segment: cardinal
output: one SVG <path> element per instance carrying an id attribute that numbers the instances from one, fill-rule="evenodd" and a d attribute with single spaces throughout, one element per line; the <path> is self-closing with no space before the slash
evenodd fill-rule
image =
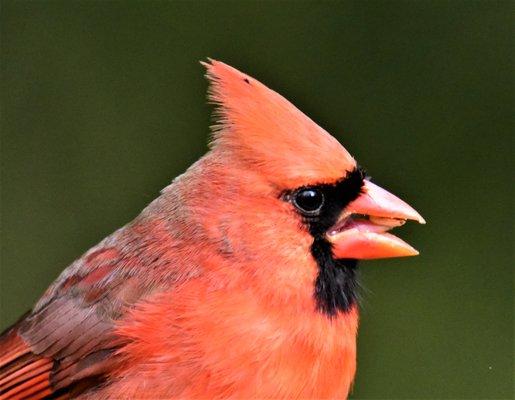
<path id="1" fill-rule="evenodd" d="M 284 98 L 251 77 L 217 60 L 204 63 L 210 83 L 209 96 L 217 111 L 209 151 L 169 185 L 134 220 L 100 242 L 67 267 L 42 296 L 33 309 L 0 336 L 0 399 L 276 399 L 342 399 L 348 396 L 356 370 L 356 337 L 358 326 L 358 260 L 417 255 L 417 250 L 387 231 L 409 220 L 425 223 L 424 219 L 408 204 L 371 181 L 362 168 L 341 144 Z"/>

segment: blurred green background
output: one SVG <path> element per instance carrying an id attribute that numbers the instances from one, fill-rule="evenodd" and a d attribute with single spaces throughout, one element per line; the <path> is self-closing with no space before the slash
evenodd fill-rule
<path id="1" fill-rule="evenodd" d="M 133 218 L 161 189 L 205 152 L 211 111 L 205 100 L 206 82 L 199 61 L 210 55 L 240 68 L 286 96 L 345 144 L 378 183 L 410 202 L 429 221 L 426 226 L 409 225 L 398 232 L 421 251 L 420 257 L 362 263 L 364 298 L 359 339 L 359 364 L 353 399 L 463 398 L 478 399 L 513 397 L 513 211 L 512 206 L 513 102 L 513 2 L 478 1 L 273 3 L 269 2 L 1 2 L 1 223 L 1 329 L 27 310 L 66 265 L 109 233 Z"/>

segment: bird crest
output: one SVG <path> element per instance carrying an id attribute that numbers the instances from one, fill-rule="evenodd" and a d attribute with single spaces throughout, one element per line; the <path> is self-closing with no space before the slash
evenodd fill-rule
<path id="1" fill-rule="evenodd" d="M 213 126 L 213 137 L 212 146 L 222 148 L 267 174 L 272 181 L 282 187 L 294 187 L 308 183 L 330 183 L 339 179 L 356 166 L 356 162 L 346 149 L 333 137 L 286 99 L 253 78 L 222 62 L 209 59 L 208 63 L 202 63 L 207 69 L 207 77 L 210 82 L 208 96 L 210 101 L 216 105 L 215 114 L 217 123 Z"/>

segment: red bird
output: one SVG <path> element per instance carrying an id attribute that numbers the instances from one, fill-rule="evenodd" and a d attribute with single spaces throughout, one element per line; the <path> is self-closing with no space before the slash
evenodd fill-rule
<path id="1" fill-rule="evenodd" d="M 416 255 L 417 251 L 387 231 L 409 219 L 424 223 L 423 218 L 407 204 L 369 181 L 357 163 L 337 141 L 285 99 L 256 80 L 219 61 L 204 64 L 211 84 L 209 97 L 217 106 L 218 123 L 214 128 L 210 151 L 170 184 L 136 219 L 106 238 L 66 268 L 29 313 L 0 336 L 0 399 L 120 399 L 127 398 L 152 399 L 241 399 L 346 398 L 356 370 L 356 335 L 358 326 L 356 260 Z"/>

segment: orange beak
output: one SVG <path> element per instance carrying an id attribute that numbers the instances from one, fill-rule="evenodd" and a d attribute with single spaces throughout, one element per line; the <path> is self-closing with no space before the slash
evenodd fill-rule
<path id="1" fill-rule="evenodd" d="M 371 259 L 410 256 L 419 255 L 418 251 L 394 235 L 386 232 L 392 228 L 403 225 L 408 220 L 414 220 L 425 225 L 425 221 L 419 213 L 406 203 L 389 192 L 365 179 L 361 195 L 347 206 L 337 222 L 327 233 L 327 238 L 333 245 L 334 258 Z"/>

